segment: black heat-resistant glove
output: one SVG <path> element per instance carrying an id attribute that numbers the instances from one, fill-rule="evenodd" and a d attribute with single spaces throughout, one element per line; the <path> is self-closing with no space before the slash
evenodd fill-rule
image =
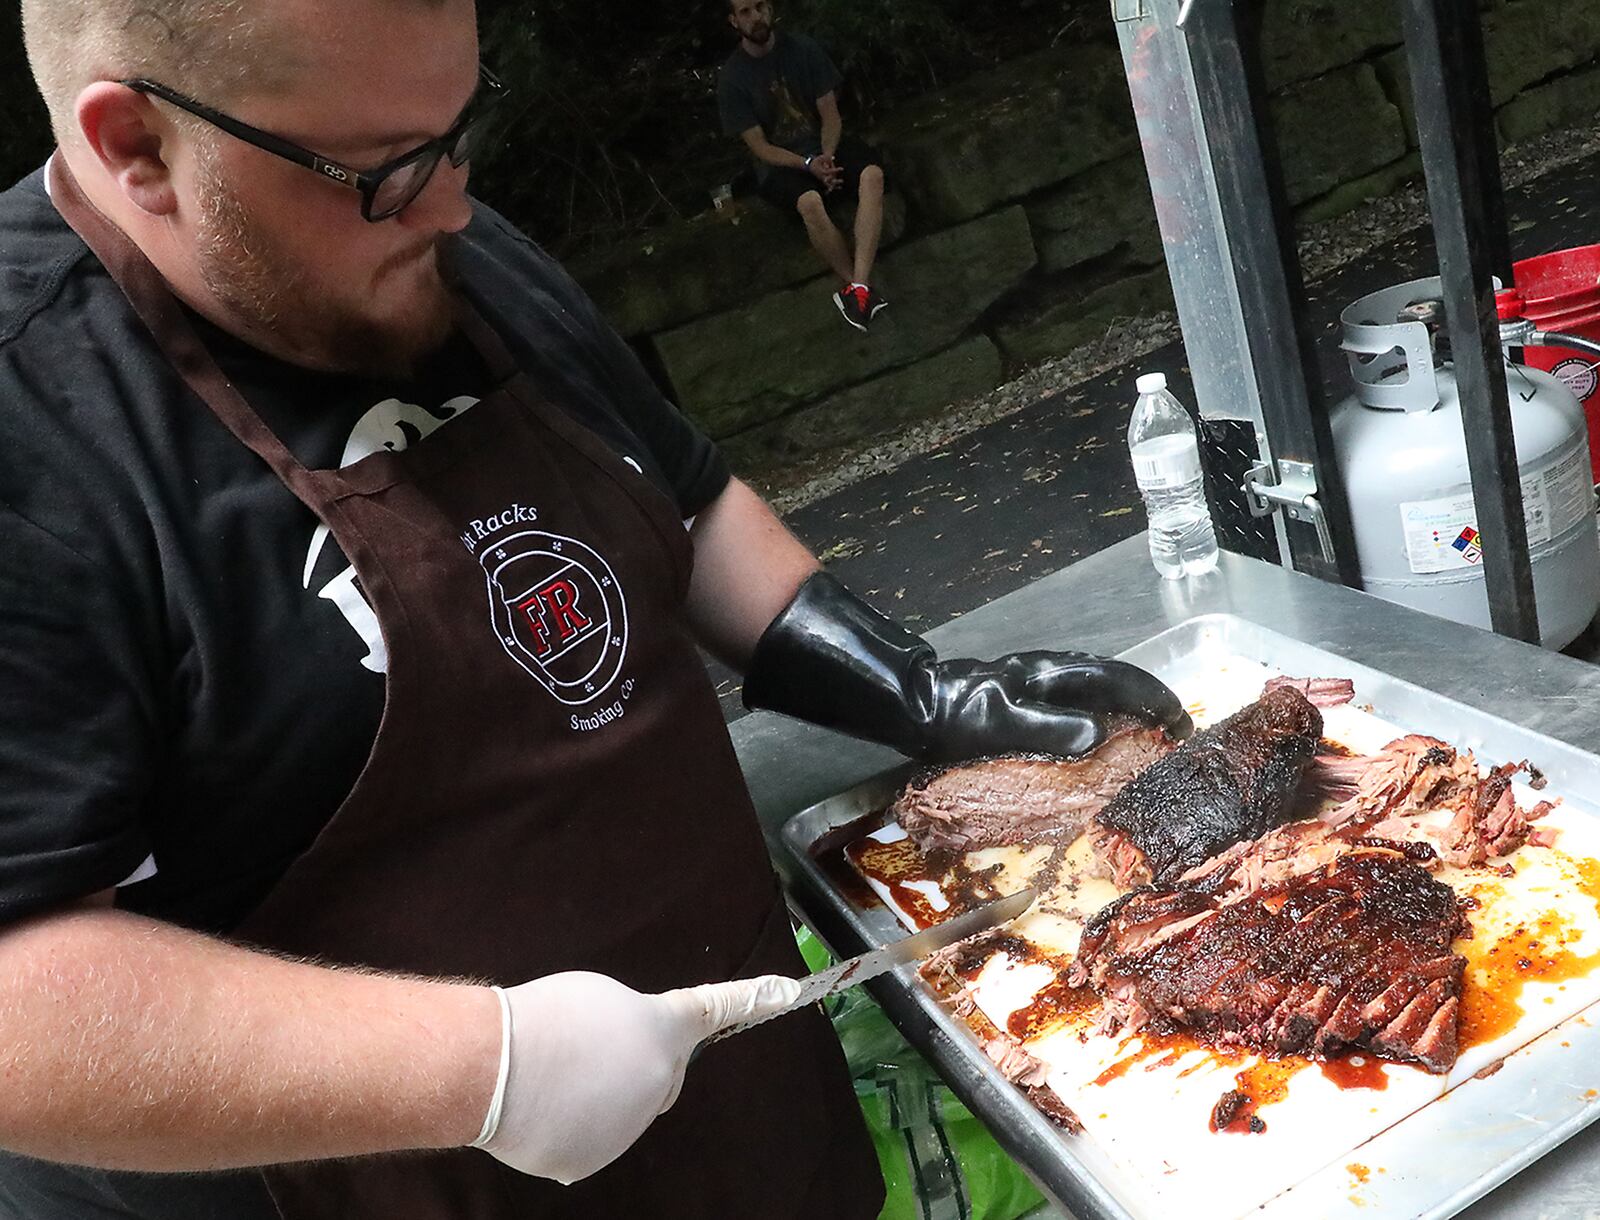
<path id="1" fill-rule="evenodd" d="M 1193 724 L 1174 693 L 1154 676 L 1134 666 L 1081 653 L 1031 652 L 1014 654 L 989 662 L 966 659 L 939 662 L 932 645 L 872 609 L 827 573 L 818 572 L 806 580 L 791 603 L 762 634 L 745 678 L 744 703 L 751 710 L 772 710 L 896 748 L 906 755 L 929 761 L 955 761 L 1004 753 L 1045 753 L 1072 757 L 1095 749 L 1126 717 L 1163 728 L 1174 737 L 1188 737 Z"/>

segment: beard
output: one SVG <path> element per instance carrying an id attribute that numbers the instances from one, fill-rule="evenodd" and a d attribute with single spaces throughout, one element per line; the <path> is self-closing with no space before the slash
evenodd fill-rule
<path id="1" fill-rule="evenodd" d="M 206 157 L 197 176 L 200 207 L 196 245 L 197 268 L 206 289 L 247 332 L 241 337 L 301 365 L 330 371 L 392 377 L 411 375 L 422 361 L 445 343 L 454 329 L 454 298 L 439 269 L 437 241 L 427 242 L 390 257 L 372 272 L 368 294 L 343 296 L 312 281 L 304 256 L 288 252 L 225 185 Z M 401 309 L 387 315 L 374 314 L 368 302 L 384 292 L 404 295 Z"/>

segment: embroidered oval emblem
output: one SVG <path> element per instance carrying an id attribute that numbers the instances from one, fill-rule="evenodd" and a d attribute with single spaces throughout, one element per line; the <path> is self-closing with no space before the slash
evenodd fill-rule
<path id="1" fill-rule="evenodd" d="M 487 580 L 491 616 L 498 637 L 507 654 L 563 704 L 579 707 L 603 696 L 619 674 L 628 646 L 627 609 L 620 585 L 606 560 L 590 547 L 574 539 L 540 531 L 528 531 L 499 539 L 479 555 Z"/>

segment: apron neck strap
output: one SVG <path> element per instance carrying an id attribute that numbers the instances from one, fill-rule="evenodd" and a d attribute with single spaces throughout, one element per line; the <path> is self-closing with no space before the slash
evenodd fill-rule
<path id="1" fill-rule="evenodd" d="M 86 198 L 58 149 L 48 163 L 47 171 L 51 198 L 60 213 L 100 260 L 186 385 L 210 408 L 237 439 L 270 466 L 303 501 L 312 493 L 311 475 L 256 414 L 218 366 L 195 331 L 178 300 L 153 264 L 130 238 Z"/>
<path id="2" fill-rule="evenodd" d="M 455 315 L 458 326 L 484 362 L 495 385 L 503 384 L 521 373 L 521 369 L 501 336 L 486 320 L 464 291 L 457 289 L 455 293 L 456 306 Z"/>

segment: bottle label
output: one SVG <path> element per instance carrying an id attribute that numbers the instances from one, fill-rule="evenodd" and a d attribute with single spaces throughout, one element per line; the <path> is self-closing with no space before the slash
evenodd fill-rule
<path id="1" fill-rule="evenodd" d="M 1141 491 L 1157 491 L 1177 488 L 1201 479 L 1201 465 L 1196 441 L 1191 437 L 1175 435 L 1155 438 L 1141 443 L 1131 451 L 1136 482 Z"/>

